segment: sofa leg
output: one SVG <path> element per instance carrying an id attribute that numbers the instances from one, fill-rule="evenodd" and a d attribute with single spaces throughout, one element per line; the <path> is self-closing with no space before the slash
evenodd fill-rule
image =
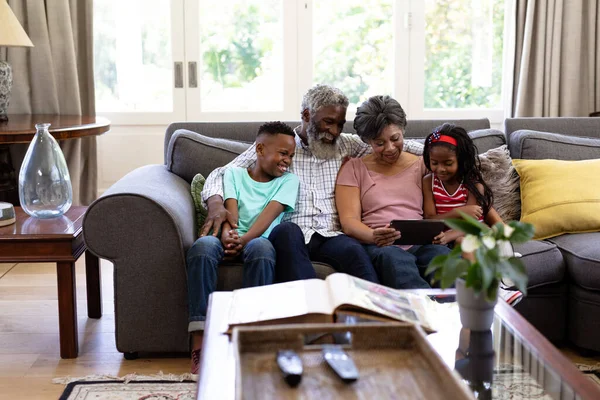
<path id="1" fill-rule="evenodd" d="M 134 360 L 138 358 L 138 352 L 126 352 L 124 353 L 123 354 L 125 359 L 128 360 Z"/>

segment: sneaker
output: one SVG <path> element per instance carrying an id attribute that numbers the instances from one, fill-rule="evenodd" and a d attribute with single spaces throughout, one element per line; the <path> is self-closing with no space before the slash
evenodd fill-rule
<path id="1" fill-rule="evenodd" d="M 201 357 L 201 349 L 196 349 L 191 351 L 191 373 L 195 375 L 198 375 L 199 373 Z"/>
<path id="2" fill-rule="evenodd" d="M 512 289 L 505 286 L 501 283 L 498 289 L 498 296 L 511 306 L 513 307 L 519 303 L 523 298 L 523 293 L 516 289 Z"/>

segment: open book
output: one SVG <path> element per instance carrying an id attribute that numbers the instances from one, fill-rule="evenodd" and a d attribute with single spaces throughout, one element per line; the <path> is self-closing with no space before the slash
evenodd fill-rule
<path id="1" fill-rule="evenodd" d="M 336 313 L 353 314 L 365 318 L 405 321 L 421 325 L 427 333 L 435 332 L 427 318 L 425 303 L 428 297 L 406 290 L 396 290 L 342 273 L 334 273 L 324 280 L 316 279 L 288 282 L 265 286 L 246 288 L 233 291 L 233 297 L 230 310 L 228 333 L 234 326 L 287 323 L 311 323 L 334 322 Z"/>

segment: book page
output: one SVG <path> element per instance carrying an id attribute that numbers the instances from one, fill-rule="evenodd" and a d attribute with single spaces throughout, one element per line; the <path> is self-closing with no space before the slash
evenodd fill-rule
<path id="1" fill-rule="evenodd" d="M 319 279 L 312 279 L 308 280 L 288 282 L 264 286 L 233 290 L 233 297 L 228 320 L 230 326 L 293 317 L 313 313 L 331 314 L 333 310 L 328 298 L 325 282 Z M 321 300 L 327 298 L 327 302 Z"/>
<path id="2" fill-rule="evenodd" d="M 347 277 L 344 279 L 330 276 L 331 279 L 330 286 L 335 298 L 334 307 L 340 310 L 349 310 L 353 308 L 358 308 L 368 312 L 388 317 L 397 320 L 419 324 L 429 331 L 434 331 L 430 322 L 427 317 L 426 311 L 424 306 L 425 296 L 409 292 L 410 291 L 393 289 L 388 287 L 344 274 L 339 274 Z"/>

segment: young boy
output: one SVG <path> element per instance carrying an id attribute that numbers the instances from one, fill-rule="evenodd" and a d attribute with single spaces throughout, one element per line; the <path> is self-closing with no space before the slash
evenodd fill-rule
<path id="1" fill-rule="evenodd" d="M 274 279 L 275 250 L 267 238 L 272 229 L 281 221 L 284 212 L 292 211 L 295 206 L 299 185 L 299 181 L 296 175 L 287 172 L 295 152 L 295 135 L 291 128 L 280 122 L 269 122 L 259 128 L 256 141 L 257 162 L 247 169 L 236 167 L 228 168 L 225 174 L 223 183 L 225 206 L 237 222 L 237 227 L 230 226 L 226 221 L 221 228 L 221 240 L 213 236 L 201 236 L 189 250 L 186 255 L 188 283 L 189 321 L 188 331 L 192 333 L 192 373 L 198 373 L 203 330 L 208 304 L 209 295 L 216 289 L 218 265 L 223 258 L 242 258 L 244 263 L 242 287 L 248 287 L 272 284 Z"/>

